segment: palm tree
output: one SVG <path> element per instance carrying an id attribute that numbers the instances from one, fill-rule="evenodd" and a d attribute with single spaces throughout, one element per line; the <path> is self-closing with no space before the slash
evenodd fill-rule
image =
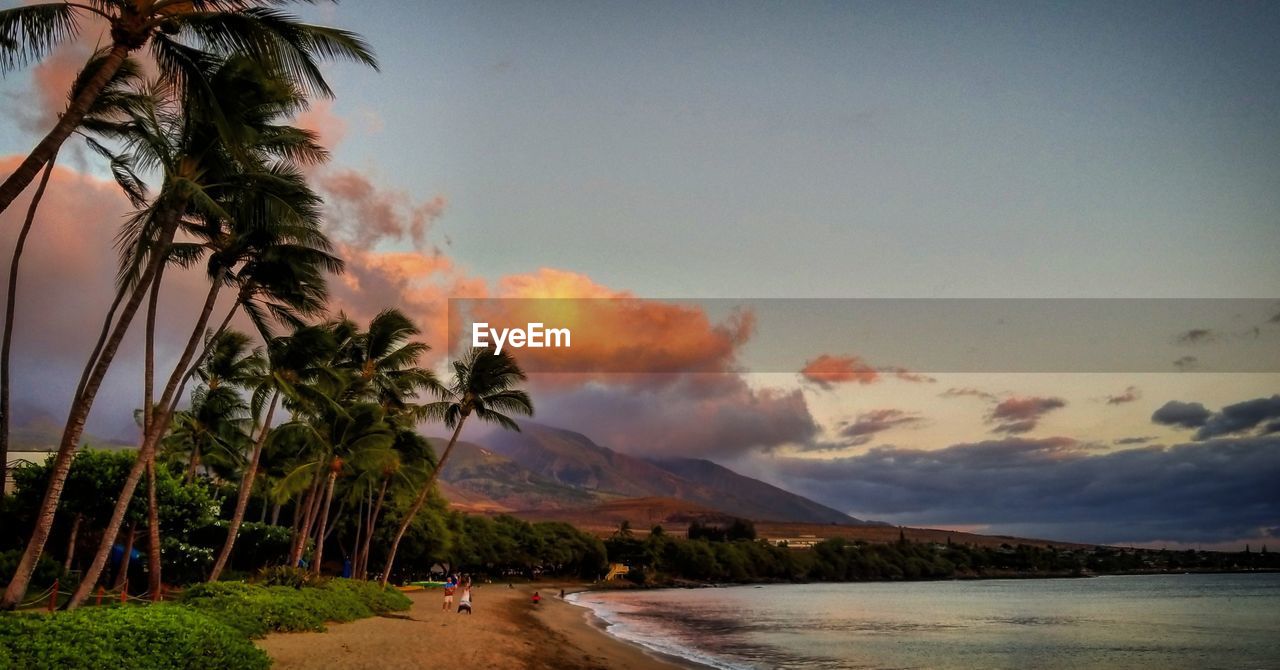
<path id="1" fill-rule="evenodd" d="M 239 394 L 239 390 L 257 376 L 264 363 L 259 352 L 252 351 L 250 336 L 234 331 L 227 331 L 212 337 L 207 347 L 208 353 L 197 366 L 196 374 L 202 383 L 193 393 L 190 409 L 175 413 L 169 433 L 162 441 L 170 458 L 183 457 L 187 461 L 186 480 L 194 480 L 203 457 L 214 459 L 210 464 L 222 474 L 235 467 L 249 438 L 249 408 Z"/>
<path id="2" fill-rule="evenodd" d="M 6 313 L 2 344 L 0 344 L 0 497 L 5 494 L 5 477 L 11 421 L 10 410 L 10 367 L 12 335 L 14 329 L 19 270 L 22 255 L 39 206 L 56 162 L 56 154 L 45 166 L 18 236 L 11 259 L 7 290 Z M 124 62 L 92 106 L 84 121 L 89 126 L 97 118 L 107 118 L 128 106 L 134 98 L 131 88 L 141 78 L 137 63 L 131 59 Z M 101 56 L 92 60 L 78 76 L 72 90 L 73 97 L 100 64 Z M 131 187 L 126 193 L 137 205 L 142 193 Z"/>
<path id="3" fill-rule="evenodd" d="M 99 26 L 111 38 L 100 66 L 75 95 L 55 125 L 11 176 L 0 187 L 0 212 L 4 211 L 35 177 L 41 167 L 50 162 L 129 55 L 148 46 L 161 80 L 172 86 L 204 75 L 200 62 L 239 53 L 287 74 L 313 94 L 332 95 L 318 67 L 319 60 L 345 59 L 377 68 L 376 60 L 362 37 L 346 31 L 307 24 L 275 8 L 292 0 L 88 0 L 84 2 L 55 2 L 27 5 L 0 11 L 0 70 L 7 70 L 44 58 L 59 45 L 80 35 L 87 26 Z"/>
<path id="4" fill-rule="evenodd" d="M 368 555 L 389 486 L 396 479 L 402 479 L 430 461 L 430 447 L 411 429 L 423 412 L 424 406 L 414 402 L 423 391 L 439 397 L 446 393 L 433 372 L 418 366 L 418 361 L 430 348 L 424 343 L 409 341 L 421 332 L 401 310 L 387 309 L 373 317 L 366 332 L 361 332 L 348 320 L 341 318 L 332 326 L 344 341 L 341 354 L 343 364 L 357 372 L 356 385 L 362 397 L 379 404 L 387 414 L 396 431 L 395 446 L 365 473 L 373 476 L 362 483 L 366 500 L 357 496 L 357 507 L 368 511 L 360 519 L 355 552 L 355 574 L 362 575 L 367 572 Z M 373 488 L 379 489 L 375 501 Z"/>
<path id="5" fill-rule="evenodd" d="M 515 387 L 527 378 L 513 357 L 506 353 L 497 354 L 486 348 L 472 348 L 462 359 L 453 363 L 453 380 L 447 391 L 447 399 L 427 405 L 425 415 L 442 419 L 446 426 L 453 429 L 449 442 L 427 481 L 422 486 L 394 536 L 380 583 L 385 586 L 388 582 L 400 542 L 428 498 L 458 439 L 466 419 L 473 414 L 481 421 L 496 424 L 504 429 L 519 431 L 519 426 L 508 414 L 533 415 L 533 407 L 528 393 Z"/>
<path id="6" fill-rule="evenodd" d="M 315 508 L 316 549 L 311 568 L 313 573 L 319 573 L 323 558 L 331 505 L 338 477 L 351 473 L 359 460 L 368 459 L 373 452 L 385 452 L 391 449 L 395 438 L 393 427 L 386 419 L 386 414 L 378 404 L 359 400 L 353 392 L 355 377 L 344 370 L 334 370 L 335 374 L 322 375 L 308 390 L 306 401 L 294 419 L 278 428 L 279 439 L 293 446 L 303 457 L 303 462 L 291 473 L 291 477 L 322 481 L 312 504 Z M 310 527 L 303 527 L 302 538 L 308 537 Z"/>
<path id="7" fill-rule="evenodd" d="M 242 476 L 234 513 L 228 525 L 228 534 L 211 570 L 209 581 L 217 581 L 228 562 L 248 505 L 262 452 L 272 431 L 271 424 L 280 399 L 284 397 L 289 405 L 296 407 L 302 398 L 298 385 L 309 383 L 319 375 L 321 366 L 332 354 L 334 347 L 331 333 L 327 329 L 314 326 L 296 328 L 291 335 L 273 338 L 267 345 L 266 364 L 252 381 L 254 417 L 258 416 L 265 399 L 269 396 L 265 416 L 258 424 L 256 438 Z"/>
<path id="8" fill-rule="evenodd" d="M 199 96 L 184 96 L 185 106 L 176 108 L 171 97 L 135 114 L 115 132 L 135 157 L 130 163 L 162 167 L 166 181 L 156 203 L 139 214 L 125 232 L 122 283 L 135 286 L 72 410 L 72 420 L 61 444 L 70 452 L 83 427 L 83 417 L 144 293 L 168 256 L 176 229 L 189 216 L 230 218 L 240 195 L 276 182 L 275 174 L 264 166 L 266 160 L 287 160 L 293 149 L 281 146 L 275 118 L 293 113 L 304 103 L 298 90 L 258 64 L 236 57 L 218 65 L 208 78 L 210 91 Z M 108 535 L 117 531 L 123 512 L 167 425 L 213 307 L 226 278 L 215 274 L 193 331 L 156 405 L 159 410 L 139 449 L 139 459 L 127 478 L 108 528 Z M 68 607 L 75 608 L 88 596 L 111 547 L 104 541 Z M 219 120 L 201 112 L 205 103 L 219 108 Z M 50 489 L 59 484 L 57 463 Z M 290 133 L 295 137 L 305 137 L 306 133 Z M 145 264 L 141 277 L 136 273 Z"/>
<path id="9" fill-rule="evenodd" d="M 370 400 L 377 403 L 391 416 L 418 411 L 419 407 L 410 402 L 425 391 L 441 397 L 445 390 L 432 371 L 418 366 L 419 359 L 431 349 L 426 343 L 408 341 L 421 332 L 400 310 L 392 308 L 380 312 L 371 320 L 368 330 L 349 337 L 343 348 L 344 363 L 357 372 L 356 384 L 359 392 Z M 342 324 L 336 327 L 340 331 L 351 332 L 350 324 Z"/>
<path id="10" fill-rule="evenodd" d="M 353 574 L 359 579 L 367 579 L 369 560 L 373 540 L 390 487 L 417 489 L 416 484 L 427 479 L 436 466 L 434 454 L 427 440 L 411 428 L 397 427 L 395 433 L 395 440 L 392 451 L 372 468 L 366 471 L 364 479 L 366 500 L 360 503 L 365 512 L 358 529 L 356 559 Z M 376 485 L 377 491 L 376 498 L 373 491 Z"/>

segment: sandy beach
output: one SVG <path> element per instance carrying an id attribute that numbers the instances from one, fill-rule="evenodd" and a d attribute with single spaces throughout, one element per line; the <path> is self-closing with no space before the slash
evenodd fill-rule
<path id="1" fill-rule="evenodd" d="M 537 589 L 544 599 L 536 608 L 531 603 L 532 586 L 509 588 L 504 584 L 483 584 L 473 591 L 474 613 L 469 615 L 441 611 L 442 594 L 438 589 L 408 593 L 414 604 L 410 611 L 387 617 L 376 617 L 343 624 L 330 624 L 325 633 L 273 634 L 257 643 L 274 659 L 273 667 L 284 669 L 325 667 L 340 670 L 364 668 L 394 669 L 473 668 L 585 670 L 591 669 L 628 670 L 693 667 L 651 654 L 644 649 L 612 637 L 590 621 L 590 611 L 557 598 L 561 585 L 539 584 Z"/>

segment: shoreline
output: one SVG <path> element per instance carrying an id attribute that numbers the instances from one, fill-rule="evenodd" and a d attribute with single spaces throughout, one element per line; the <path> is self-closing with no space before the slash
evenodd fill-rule
<path id="1" fill-rule="evenodd" d="M 477 584 L 473 593 L 474 613 L 470 615 L 441 611 L 442 596 L 439 590 L 424 590 L 407 593 L 414 604 L 408 612 L 329 625 L 324 633 L 276 633 L 254 642 L 272 657 L 273 668 L 285 670 L 324 667 L 335 670 L 390 669 L 452 669 L 467 667 L 524 670 L 644 670 L 655 668 L 678 670 L 703 670 L 708 667 L 643 646 L 611 634 L 591 609 L 556 597 L 561 587 L 568 593 L 590 590 L 582 583 L 547 583 L 518 585 L 510 589 L 505 583 Z M 537 607 L 529 601 L 534 590 L 545 596 Z"/>

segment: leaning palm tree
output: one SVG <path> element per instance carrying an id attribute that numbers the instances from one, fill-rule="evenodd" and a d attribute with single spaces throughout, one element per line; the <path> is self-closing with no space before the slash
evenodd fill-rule
<path id="1" fill-rule="evenodd" d="M 229 560 L 251 496 L 260 459 L 272 430 L 271 423 L 282 396 L 290 407 L 297 408 L 303 399 L 299 386 L 312 382 L 321 372 L 321 366 L 331 357 L 334 347 L 331 333 L 326 329 L 314 326 L 302 326 L 289 335 L 276 337 L 268 342 L 265 364 L 251 383 L 253 387 L 252 403 L 254 416 L 260 416 L 262 405 L 266 404 L 265 416 L 257 423 L 257 435 L 242 475 L 235 508 L 228 526 L 228 534 L 209 575 L 209 581 L 217 581 Z"/>
<path id="2" fill-rule="evenodd" d="M 458 439 L 466 419 L 474 414 L 480 421 L 496 424 L 504 429 L 519 431 L 519 426 L 509 415 L 514 414 L 533 416 L 533 406 L 528 394 L 516 387 L 527 378 L 513 357 L 506 353 L 497 354 L 486 348 L 472 348 L 463 359 L 453 362 L 453 380 L 447 391 L 447 399 L 426 405 L 424 415 L 442 420 L 446 426 L 453 429 L 451 437 L 430 476 L 420 489 L 410 508 L 402 520 L 391 544 L 381 581 L 384 586 L 388 583 L 400 542 L 428 498 Z"/>
<path id="3" fill-rule="evenodd" d="M 293 114 L 304 102 L 298 89 L 260 65 L 239 58 L 212 65 L 207 88 L 198 95 L 171 95 L 161 87 L 151 96 L 155 103 L 118 126 L 115 139 L 125 143 L 125 150 L 138 158 L 131 163 L 154 167 L 163 173 L 164 185 L 152 205 L 138 215 L 124 233 L 124 259 L 120 283 L 129 293 L 109 337 L 93 359 L 72 407 L 46 498 L 56 503 L 65 476 L 60 476 L 62 460 L 68 461 L 102 379 L 144 294 L 165 263 L 178 226 L 192 217 L 229 216 L 227 208 L 241 192 L 251 191 L 275 179 L 263 162 L 274 157 L 287 160 L 288 151 L 279 147 L 271 131 L 277 118 Z M 187 367 L 194 358 L 223 280 L 215 275 L 194 329 L 156 405 L 159 411 L 140 446 L 138 461 L 130 472 L 107 530 L 113 533 L 165 427 L 187 377 Z M 68 607 L 75 607 L 87 597 L 111 547 L 104 542 Z M 38 555 L 47 533 L 39 523 L 21 563 Z M 19 589 L 12 581 L 4 599 L 8 604 L 25 585 L 25 577 Z M 204 113 L 204 105 L 217 107 L 218 115 Z"/>
<path id="4" fill-rule="evenodd" d="M 111 39 L 100 66 L 73 98 L 52 129 L 0 187 L 0 212 L 4 211 L 59 150 L 129 55 L 147 46 L 162 82 L 175 86 L 190 78 L 201 78 L 204 74 L 199 62 L 239 53 L 286 73 L 313 94 L 332 95 L 318 65 L 321 60 L 342 59 L 378 67 L 369 46 L 356 34 L 341 30 L 307 24 L 275 8 L 291 0 L 87 0 L 83 2 L 54 2 L 26 5 L 0 11 L 0 70 L 7 70 L 43 59 L 60 45 L 97 26 Z"/>
<path id="5" fill-rule="evenodd" d="M 56 161 L 56 156 L 45 165 L 38 185 L 30 203 L 11 258 L 8 280 L 5 323 L 0 351 L 0 498 L 5 494 L 5 476 L 11 420 L 10 411 L 10 373 L 11 347 L 16 313 L 16 302 L 20 264 L 26 241 L 35 221 L 35 217 Z M 108 82 L 83 121 L 90 126 L 97 119 L 109 118 L 135 102 L 136 96 L 131 89 L 140 79 L 140 71 L 135 61 L 127 59 L 117 71 L 115 76 Z M 78 76 L 72 90 L 73 98 L 101 63 L 101 53 L 98 58 L 92 59 Z M 134 183 L 124 181 L 129 187 L 124 190 L 136 206 L 140 204 L 145 195 Z M 116 171 L 126 168 L 114 165 Z"/>

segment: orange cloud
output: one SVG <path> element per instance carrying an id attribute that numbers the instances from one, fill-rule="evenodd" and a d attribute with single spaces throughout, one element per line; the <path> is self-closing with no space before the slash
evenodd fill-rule
<path id="1" fill-rule="evenodd" d="M 474 303 L 465 323 L 484 322 L 494 327 L 522 327 L 535 322 L 572 331 L 572 347 L 556 349 L 523 349 L 517 354 L 528 369 L 541 372 L 642 374 L 646 373 L 724 372 L 732 369 L 737 350 L 751 337 L 755 323 L 751 312 L 740 312 L 715 323 L 701 307 L 683 304 L 636 298 L 631 292 L 604 287 L 583 274 L 544 267 L 534 272 L 500 278 L 492 297 L 497 299 Z"/>
<path id="2" fill-rule="evenodd" d="M 807 381 L 823 388 L 830 388 L 837 384 L 849 383 L 870 384 L 880 381 L 880 372 L 861 358 L 856 356 L 835 356 L 823 354 L 807 362 L 800 371 L 801 376 Z"/>

